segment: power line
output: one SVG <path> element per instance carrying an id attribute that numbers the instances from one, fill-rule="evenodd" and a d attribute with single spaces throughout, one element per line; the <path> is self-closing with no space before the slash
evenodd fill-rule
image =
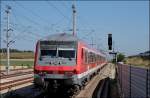
<path id="1" fill-rule="evenodd" d="M 85 20 L 80 16 L 76 16 L 79 18 L 80 21 L 79 22 L 83 25 L 82 26 L 86 27 L 85 26 L 85 24 L 86 24 L 90 25 L 85 21 L 84 22 L 86 23 L 80 22 L 81 21 Z M 63 2 L 60 3 L 67 9 L 68 9 L 68 5 L 67 7 L 66 4 Z M 81 31 L 81 29 L 78 30 Z M 92 30 L 91 28 L 90 32 Z"/>
<path id="2" fill-rule="evenodd" d="M 29 18 L 23 15 L 22 15 L 24 18 L 25 19 L 31 23 L 36 24 L 34 25 L 42 26 L 42 25 Z M 15 17 L 18 22 L 18 19 L 17 19 L 14 11 L 13 14 Z M 45 28 L 45 26 L 43 26 L 44 28 Z M 21 15 L 20 13 L 19 15 Z M 44 30 L 45 30 L 45 29 L 44 29 Z"/>
<path id="3" fill-rule="evenodd" d="M 14 0 L 13 0 L 14 2 L 25 10 L 29 12 L 33 15 L 37 17 L 45 23 L 50 24 L 46 22 L 48 22 L 48 20 L 44 19 L 36 13 L 31 10 L 28 9 L 18 2 L 17 2 Z"/>
<path id="4" fill-rule="evenodd" d="M 47 0 L 47 4 L 48 4 L 59 12 L 64 18 L 70 22 L 71 20 L 71 19 L 62 13 L 55 5 L 48 1 Z"/>
<path id="5" fill-rule="evenodd" d="M 21 33 L 19 33 L 19 34 L 14 37 L 15 41 L 17 39 L 21 39 L 26 36 L 29 37 L 32 39 L 34 38 L 37 39 L 45 36 L 34 33 L 30 31 L 28 31 L 26 30 L 30 27 L 26 27 L 23 31 L 20 32 L 18 29 L 13 29 L 15 30 Z M 31 37 L 32 37 L 33 38 L 31 38 Z"/>
<path id="6" fill-rule="evenodd" d="M 61 0 L 61 5 L 62 5 L 67 9 L 71 9 L 62 1 Z"/>
<path id="7" fill-rule="evenodd" d="M 27 27 L 27 29 L 31 27 L 30 26 L 26 26 L 24 25 L 19 21 L 18 20 L 18 19 L 15 13 L 12 15 L 14 16 L 16 21 L 18 21 L 19 25 L 19 27 L 20 25 L 22 29 L 23 28 Z M 42 36 L 44 35 L 34 33 L 34 35 L 38 36 Z M 38 31 L 39 31 L 39 30 L 38 29 Z"/>
<path id="8" fill-rule="evenodd" d="M 20 33 L 13 38 L 16 40 L 23 39 L 29 41 L 36 41 L 32 39 L 35 39 L 38 37 L 35 38 L 35 35 L 34 37 L 32 36 L 28 36 L 30 35 L 26 33 L 28 33 L 26 30 L 26 28 L 23 32 L 22 30 L 21 33 L 18 29 L 14 29 L 19 32 L 20 32 Z"/>
<path id="9" fill-rule="evenodd" d="M 16 29 L 16 31 L 20 32 L 20 33 L 15 36 L 14 38 L 15 40 L 18 39 L 23 38 L 21 36 L 25 34 L 25 32 L 28 32 L 25 30 L 21 32 L 19 30 Z"/>
<path id="10" fill-rule="evenodd" d="M 19 26 L 21 26 L 21 28 L 26 28 L 23 31 L 21 31 L 22 32 L 17 35 L 13 39 L 17 40 L 16 39 L 21 39 L 24 38 L 25 36 L 34 35 L 34 37 L 39 38 L 39 36 L 41 37 L 42 35 L 37 34 L 27 30 L 30 28 L 30 26 L 25 26 L 22 23 L 19 23 Z M 16 30 L 13 32 L 17 31 L 20 32 L 18 29 L 18 28 L 16 29 L 16 27 L 12 29 Z M 28 33 L 29 35 L 22 36 L 23 34 L 25 34 L 25 32 Z M 16 17 L 14 13 L 15 21 L 19 20 Z M 17 26 L 17 24 L 14 24 L 15 26 Z M 13 27 L 13 24 L 12 24 Z M 31 39 L 33 38 L 33 37 Z M 22 37 L 21 36 L 22 36 Z"/>
<path id="11" fill-rule="evenodd" d="M 70 28 L 72 20 L 70 19 L 72 18 L 70 18 L 64 14 L 60 9 L 59 11 L 59 8 L 55 6 L 52 2 L 48 1 L 46 3 L 50 6 L 54 8 L 60 15 L 64 17 L 64 20 L 65 18 L 68 22 L 69 28 Z M 67 26 L 67 28 L 68 28 L 68 27 Z M 69 29 L 68 30 L 69 32 Z"/>
<path id="12" fill-rule="evenodd" d="M 25 19 L 33 24 L 35 24 L 37 26 L 38 24 L 39 27 L 37 28 L 40 28 L 42 26 L 42 29 L 45 30 L 47 30 L 45 29 L 46 27 L 48 31 L 49 29 L 50 31 L 52 27 L 47 27 L 40 24 L 36 22 L 33 20 L 32 20 L 26 16 L 22 15 Z M 52 25 L 54 26 L 55 24 L 55 26 L 59 24 L 60 24 L 60 21 L 61 23 L 64 19 L 63 17 L 62 19 L 57 21 L 57 22 Z M 19 13 L 19 15 L 20 15 L 20 14 Z M 16 15 L 15 16 L 16 18 Z M 18 20 L 18 19 L 17 18 L 17 20 Z M 39 31 L 39 30 L 38 29 L 38 31 Z"/>
<path id="13" fill-rule="evenodd" d="M 33 20 L 26 16 L 22 14 L 17 14 L 23 17 L 25 18 L 23 19 L 25 19 L 31 23 L 36 25 L 37 27 L 37 25 L 41 27 L 42 26 L 42 29 L 45 30 L 45 28 L 49 28 L 47 26 L 41 25 L 41 24 L 36 21 Z M 15 2 L 14 4 L 16 4 Z M 14 11 L 14 13 L 15 13 L 15 12 Z"/>
<path id="14" fill-rule="evenodd" d="M 22 15 L 24 18 L 25 19 L 31 23 L 34 24 L 40 28 L 43 28 L 41 29 L 46 30 L 44 29 L 49 27 L 46 27 L 38 23 L 27 17 L 23 15 Z"/>
<path id="15" fill-rule="evenodd" d="M 46 30 L 45 29 L 46 27 L 48 31 L 50 28 L 42 25 L 35 21 L 31 19 L 26 16 L 22 15 L 24 14 L 18 14 L 21 15 L 27 20 L 33 24 L 37 25 L 36 26 L 39 25 L 37 26 L 42 26 L 42 29 Z M 53 26 L 55 26 L 59 24 L 60 24 L 60 21 L 61 23 L 64 19 L 65 18 L 66 19 L 69 21 L 70 21 L 68 17 L 67 17 L 58 9 L 56 8 L 58 7 L 54 7 L 56 6 L 49 2 L 47 3 L 51 4 L 54 8 L 58 10 L 57 11 L 60 13 L 61 13 L 61 16 L 62 14 L 64 18 L 56 22 L 56 23 L 53 24 Z M 19 6 L 23 8 L 31 13 L 32 12 L 26 9 L 26 8 L 20 5 Z M 38 15 L 34 13 L 35 17 L 36 16 Z M 16 4 L 15 1 L 14 3 Z M 18 5 L 18 4 L 17 3 L 17 5 Z M 51 26 L 51 28 L 52 28 L 52 27 Z"/>
<path id="16" fill-rule="evenodd" d="M 28 26 L 28 27 L 24 25 L 18 21 L 19 22 L 19 26 L 23 26 L 21 28 L 27 27 L 26 30 L 30 28 L 30 26 Z M 40 36 L 44 36 L 43 35 L 35 33 L 29 31 L 30 33 L 31 34 L 32 34 L 38 37 Z M 17 20 L 15 13 L 14 15 L 15 19 Z"/>
<path id="17" fill-rule="evenodd" d="M 79 19 L 81 24 L 83 25 L 81 26 L 88 27 L 84 24 L 88 24 L 86 25 L 91 26 L 91 24 L 90 24 L 86 21 L 84 17 L 78 16 Z M 97 43 L 97 45 L 100 45 L 101 44 L 102 47 L 101 48 L 103 47 L 104 48 L 103 44 L 102 43 Z M 90 31 L 94 31 L 92 30 L 96 31 L 92 28 L 91 30 L 86 30 L 89 32 Z M 80 31 L 82 30 L 80 29 L 79 29 Z M 82 21 L 82 22 L 81 23 L 81 21 Z M 83 29 L 83 31 L 84 31 L 84 30 Z M 88 32 L 88 34 L 89 34 L 89 33 Z M 93 34 L 94 34 L 94 33 L 93 32 Z M 85 36 L 86 36 L 86 35 L 85 34 Z M 95 38 L 96 38 L 96 37 L 95 36 Z M 96 44 L 95 43 L 95 45 L 96 45 Z"/>

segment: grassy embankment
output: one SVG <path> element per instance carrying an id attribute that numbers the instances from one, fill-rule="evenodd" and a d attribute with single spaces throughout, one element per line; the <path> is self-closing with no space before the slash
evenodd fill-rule
<path id="1" fill-rule="evenodd" d="M 33 66 L 34 58 L 34 53 L 30 52 L 23 52 L 19 53 L 10 53 L 10 65 L 13 66 L 25 66 L 32 67 Z M 4 66 L 7 65 L 6 57 L 7 58 L 6 56 L 8 55 L 0 53 L 0 60 L 1 58 L 0 62 L 0 66 Z"/>
<path id="2" fill-rule="evenodd" d="M 19 53 L 10 53 L 10 59 L 33 59 L 34 57 L 34 53 L 30 52 L 21 52 Z M 6 55 L 7 57 L 6 53 L 2 53 L 4 54 L 0 53 L 1 59 L 6 59 Z"/>
<path id="3" fill-rule="evenodd" d="M 142 67 L 150 67 L 150 58 L 148 57 L 142 57 L 138 56 L 140 57 L 131 57 L 125 58 L 125 63 L 128 64 L 137 66 Z"/>

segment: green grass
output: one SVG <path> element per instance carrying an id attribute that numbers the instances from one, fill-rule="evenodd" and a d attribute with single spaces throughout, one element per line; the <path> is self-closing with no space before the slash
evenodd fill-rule
<path id="1" fill-rule="evenodd" d="M 10 65 L 13 66 L 25 66 L 32 67 L 34 63 L 34 61 L 30 61 L 32 60 L 28 61 L 24 61 L 20 60 L 21 61 L 17 60 L 10 60 Z M 5 65 L 3 66 L 7 65 L 7 61 L 1 61 L 0 65 Z"/>
<path id="2" fill-rule="evenodd" d="M 10 53 L 10 59 L 33 59 L 34 57 L 34 53 L 30 52 L 24 52 L 20 53 L 16 52 L 14 53 Z M 0 58 L 2 59 L 6 59 L 7 58 L 7 54 L 5 53 L 0 53 Z"/>

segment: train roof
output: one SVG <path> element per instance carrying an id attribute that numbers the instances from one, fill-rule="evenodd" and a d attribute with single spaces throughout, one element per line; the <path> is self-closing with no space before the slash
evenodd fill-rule
<path id="1" fill-rule="evenodd" d="M 76 41 L 74 42 L 80 41 L 84 43 L 84 41 L 80 39 L 76 36 L 71 35 L 73 34 L 64 33 L 60 33 L 58 34 L 54 34 L 46 37 L 40 40 L 41 41 Z M 105 56 L 104 53 L 103 53 L 100 51 L 93 49 L 87 44 L 85 44 L 88 48 L 89 49 L 99 53 L 104 56 Z"/>
<path id="2" fill-rule="evenodd" d="M 79 39 L 75 36 L 74 36 L 71 34 L 66 33 L 63 33 L 59 34 L 55 34 L 48 36 L 43 39 L 39 40 L 41 41 L 45 40 L 50 41 L 79 41 Z"/>

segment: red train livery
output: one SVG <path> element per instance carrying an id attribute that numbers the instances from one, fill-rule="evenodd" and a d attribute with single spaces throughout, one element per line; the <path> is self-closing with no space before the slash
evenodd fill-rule
<path id="1" fill-rule="evenodd" d="M 77 37 L 70 34 L 62 33 L 64 34 L 56 34 L 46 38 L 38 41 L 36 45 L 35 57 L 34 66 L 34 81 L 35 85 L 39 85 L 45 87 L 47 87 L 51 89 L 61 87 L 77 86 L 81 86 L 93 76 L 93 74 L 95 74 L 100 71 L 101 68 L 107 63 L 106 58 L 106 56 L 102 53 L 90 47 L 82 41 L 77 38 Z"/>

